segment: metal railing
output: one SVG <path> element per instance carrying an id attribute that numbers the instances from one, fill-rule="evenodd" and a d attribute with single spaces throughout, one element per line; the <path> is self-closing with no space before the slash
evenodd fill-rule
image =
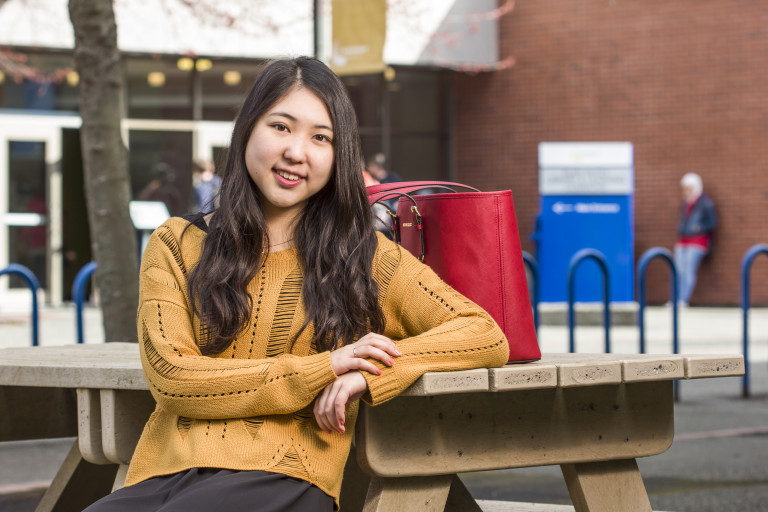
<path id="1" fill-rule="evenodd" d="M 748 347 L 749 343 L 748 326 L 748 315 L 750 307 L 750 283 L 751 267 L 754 259 L 760 254 L 764 254 L 768 255 L 768 245 L 764 244 L 758 244 L 751 247 L 745 254 L 742 260 L 741 275 L 741 304 L 743 323 L 743 353 L 745 364 L 744 374 L 742 378 L 742 397 L 750 397 L 749 382 L 749 368 Z"/>
<path id="2" fill-rule="evenodd" d="M 568 305 L 569 345 L 569 352 L 575 353 L 575 314 L 574 310 L 575 292 L 575 275 L 578 267 L 584 260 L 591 259 L 597 263 L 601 270 L 603 275 L 603 294 L 604 316 L 605 342 L 605 353 L 611 353 L 610 336 L 610 278 L 607 260 L 605 256 L 600 251 L 593 249 L 583 249 L 574 254 L 570 261 L 567 275 Z"/>
<path id="3" fill-rule="evenodd" d="M 12 263 L 0 270 L 0 276 L 7 274 L 16 274 L 21 276 L 26 282 L 32 293 L 32 346 L 38 346 L 39 342 L 39 328 L 38 324 L 39 316 L 37 292 L 39 288 L 39 281 L 30 269 L 20 264 Z"/>
<path id="4" fill-rule="evenodd" d="M 72 298 L 75 303 L 76 313 L 76 342 L 80 344 L 84 343 L 83 309 L 83 305 L 85 298 L 85 287 L 97 267 L 97 263 L 92 261 L 81 268 L 78 272 L 74 280 L 72 288 Z"/>
<path id="5" fill-rule="evenodd" d="M 671 296 L 673 323 L 672 327 L 673 331 L 672 336 L 673 354 L 679 354 L 679 338 L 678 333 L 679 329 L 678 314 L 678 288 L 677 271 L 673 257 L 670 251 L 664 248 L 654 247 L 644 252 L 639 260 L 637 273 L 638 283 L 638 300 L 639 304 L 638 313 L 639 343 L 639 349 L 640 353 L 646 353 L 645 319 L 646 295 L 646 278 L 647 268 L 650 262 L 656 258 L 660 258 L 668 263 L 670 269 L 671 281 Z"/>
<path id="6" fill-rule="evenodd" d="M 538 333 L 539 323 L 539 275 L 538 264 L 535 258 L 530 253 L 523 251 L 522 253 L 524 264 L 528 269 L 531 274 L 531 281 L 532 283 L 530 292 L 532 305 L 534 323 L 536 332 Z"/>

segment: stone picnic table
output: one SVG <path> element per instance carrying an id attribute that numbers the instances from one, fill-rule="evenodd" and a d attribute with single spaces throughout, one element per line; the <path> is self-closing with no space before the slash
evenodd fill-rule
<path id="1" fill-rule="evenodd" d="M 652 509 L 635 458 L 659 454 L 670 448 L 674 435 L 674 380 L 738 376 L 745 372 L 742 355 L 545 354 L 540 361 L 497 368 L 426 374 L 398 397 L 376 407 L 362 406 L 356 428 L 355 457 L 349 457 L 341 497 L 343 511 L 489 511 L 477 504 L 458 478 L 457 473 L 545 465 L 560 465 L 576 512 L 647 512 Z M 37 509 L 41 512 L 78 510 L 121 485 L 139 435 L 154 406 L 140 365 L 138 344 L 108 343 L 104 344 L 0 349 L 0 441 L 74 436 L 78 437 Z"/>

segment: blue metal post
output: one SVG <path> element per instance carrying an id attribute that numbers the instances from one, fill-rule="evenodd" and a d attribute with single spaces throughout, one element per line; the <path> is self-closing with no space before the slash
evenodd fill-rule
<path id="1" fill-rule="evenodd" d="M 91 276 L 95 271 L 97 267 L 97 263 L 92 261 L 81 268 L 78 272 L 74 280 L 72 288 L 72 295 L 76 308 L 76 329 L 77 343 L 81 345 L 84 341 L 83 312 L 83 307 L 85 292 L 85 286 Z"/>
<path id="2" fill-rule="evenodd" d="M 3 269 L 0 269 L 0 276 L 12 273 L 22 276 L 32 292 L 32 346 L 38 346 L 39 342 L 39 337 L 38 320 L 39 316 L 37 292 L 39 288 L 39 281 L 30 269 L 20 264 L 12 263 Z"/>
<path id="3" fill-rule="evenodd" d="M 568 311 L 569 333 L 569 350 L 571 353 L 575 352 L 575 315 L 574 311 L 575 293 L 575 275 L 578 265 L 583 261 L 587 259 L 591 259 L 595 261 L 601 269 L 603 276 L 603 293 L 604 315 L 605 341 L 605 353 L 611 353 L 610 336 L 610 280 L 607 259 L 600 251 L 593 249 L 581 249 L 571 258 L 567 275 L 568 291 Z"/>
<path id="4" fill-rule="evenodd" d="M 525 251 L 522 252 L 524 263 L 532 274 L 532 305 L 535 328 L 538 334 L 539 320 L 539 278 L 538 265 L 534 257 L 529 253 Z"/>
<path id="5" fill-rule="evenodd" d="M 646 304 L 646 280 L 647 266 L 653 259 L 658 257 L 664 260 L 668 263 L 670 269 L 671 283 L 671 297 L 673 312 L 673 353 L 678 354 L 679 350 L 678 323 L 678 287 L 677 272 L 672 253 L 667 249 L 658 247 L 654 247 L 644 252 L 638 263 L 639 310 L 638 313 L 638 323 L 640 339 L 639 344 L 640 353 L 646 353 L 645 322 L 644 316 Z"/>
<path id="6" fill-rule="evenodd" d="M 750 396 L 749 383 L 748 333 L 748 314 L 750 306 L 750 272 L 752 263 L 755 257 L 762 253 L 768 255 L 768 245 L 764 244 L 758 244 L 751 247 L 745 254 L 742 261 L 741 276 L 741 305 L 743 320 L 743 353 L 745 364 L 745 370 L 742 379 L 742 397 L 746 398 Z"/>

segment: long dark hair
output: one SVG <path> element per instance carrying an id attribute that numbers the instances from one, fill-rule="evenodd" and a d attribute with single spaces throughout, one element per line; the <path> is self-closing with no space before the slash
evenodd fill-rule
<path id="1" fill-rule="evenodd" d="M 377 242 L 361 171 L 363 162 L 356 116 L 343 83 L 326 65 L 312 58 L 302 57 L 296 59 L 275 61 L 266 67 L 254 83 L 236 119 L 220 191 L 220 205 L 211 218 L 200 261 L 188 275 L 188 287 L 194 311 L 203 323 L 207 338 L 199 341 L 203 354 L 216 354 L 225 350 L 250 319 L 253 302 L 247 288 L 268 255 L 269 240 L 263 208 L 263 196 L 250 177 L 245 164 L 245 150 L 254 125 L 270 108 L 295 87 L 304 87 L 316 94 L 328 108 L 333 128 L 334 165 L 329 183 L 308 200 L 303 212 L 294 227 L 294 239 L 304 273 L 303 297 L 307 320 L 299 334 L 311 325 L 314 330 L 313 341 L 320 351 L 350 343 L 369 332 L 383 332 L 384 316 L 378 302 L 378 288 L 372 276 L 372 264 Z"/>

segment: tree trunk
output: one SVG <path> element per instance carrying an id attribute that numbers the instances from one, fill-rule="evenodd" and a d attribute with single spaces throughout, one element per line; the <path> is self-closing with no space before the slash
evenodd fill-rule
<path id="1" fill-rule="evenodd" d="M 85 188 L 93 253 L 98 266 L 95 277 L 100 293 L 106 341 L 136 341 L 136 310 L 138 302 L 138 260 L 136 235 L 129 214 L 130 191 L 126 149 L 121 136 L 121 126 L 124 76 L 121 58 L 117 45 L 117 30 L 112 0 L 69 0 L 69 12 L 75 35 L 75 65 L 80 77 L 79 86 L 80 113 L 82 118 L 81 140 L 85 177 Z"/>

